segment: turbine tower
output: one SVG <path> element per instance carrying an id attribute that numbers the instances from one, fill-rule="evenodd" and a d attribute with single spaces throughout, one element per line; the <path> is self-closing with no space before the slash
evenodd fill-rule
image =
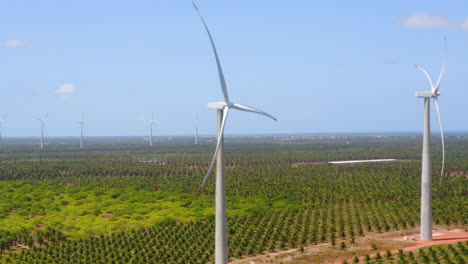
<path id="1" fill-rule="evenodd" d="M 150 131 L 150 135 L 149 139 L 150 143 L 150 146 L 153 146 L 153 126 L 155 125 L 154 118 L 154 113 L 152 113 L 152 115 L 151 119 L 149 123 Z"/>
<path id="2" fill-rule="evenodd" d="M 196 115 L 195 126 L 195 144 L 198 144 L 199 140 L 198 127 L 199 125 L 198 114 Z"/>
<path id="3" fill-rule="evenodd" d="M 80 122 L 80 147 L 82 150 L 83 146 L 83 141 L 84 143 L 83 139 L 84 123 L 84 114 L 82 114 L 82 118 Z"/>
<path id="4" fill-rule="evenodd" d="M 40 147 L 42 150 L 44 146 L 43 142 L 44 132 L 44 122 L 46 121 L 44 121 L 48 114 L 45 114 L 44 118 L 42 118 L 42 119 L 36 116 L 32 116 L 35 118 L 39 121 L 40 121 L 41 136 L 40 139 Z"/>
<path id="5" fill-rule="evenodd" d="M 208 27 L 194 2 L 192 2 L 204 26 L 210 40 L 216 62 L 222 91 L 224 98 L 223 102 L 208 103 L 208 107 L 217 110 L 217 143 L 214 155 L 207 173 L 199 189 L 203 189 L 212 170 L 216 160 L 216 204 L 215 227 L 215 264 L 224 264 L 228 263 L 227 223 L 226 206 L 225 173 L 223 152 L 224 144 L 224 130 L 228 113 L 230 109 L 235 109 L 264 115 L 276 121 L 276 118 L 258 109 L 234 103 L 229 100 L 226 84 L 220 62 L 215 45 Z"/>
<path id="6" fill-rule="evenodd" d="M 433 83 L 431 78 L 427 71 L 420 66 L 416 65 L 417 68 L 424 73 L 431 86 L 431 91 L 423 92 L 417 92 L 416 96 L 420 98 L 424 98 L 424 121 L 423 144 L 422 152 L 421 193 L 421 224 L 420 226 L 421 240 L 432 240 L 432 169 L 431 150 L 430 127 L 430 99 L 432 98 L 435 104 L 438 118 L 442 145 L 442 154 L 441 177 L 443 176 L 445 159 L 444 137 L 443 132 L 438 97 L 440 94 L 439 90 L 442 78 L 444 74 L 447 55 L 446 41 L 444 38 L 445 49 L 444 62 L 436 84 Z"/>

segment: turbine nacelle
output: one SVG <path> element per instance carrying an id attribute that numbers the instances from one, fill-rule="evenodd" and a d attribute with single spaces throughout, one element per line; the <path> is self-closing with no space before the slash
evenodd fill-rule
<path id="1" fill-rule="evenodd" d="M 434 95 L 434 93 L 432 92 L 417 92 L 416 95 L 418 98 L 430 98 L 438 96 L 439 95 Z"/>
<path id="2" fill-rule="evenodd" d="M 266 116 L 276 121 L 277 121 L 277 119 L 271 115 L 259 109 L 254 108 L 249 106 L 242 105 L 230 102 L 229 103 L 223 102 L 216 102 L 212 103 L 208 103 L 208 108 L 213 109 L 222 110 L 227 108 L 228 109 L 234 109 L 247 112 L 250 112 Z"/>
<path id="3" fill-rule="evenodd" d="M 233 103 L 219 102 L 211 102 L 213 103 L 208 103 L 208 108 L 211 109 L 216 109 L 221 110 L 225 108 L 225 107 L 232 108 L 234 104 Z"/>

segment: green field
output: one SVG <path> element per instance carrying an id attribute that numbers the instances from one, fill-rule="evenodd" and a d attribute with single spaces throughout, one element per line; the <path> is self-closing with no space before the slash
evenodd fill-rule
<path id="1" fill-rule="evenodd" d="M 161 140 L 151 148 L 142 145 L 136 140 L 123 140 L 116 144 L 95 140 L 83 150 L 58 141 L 41 151 L 32 148 L 27 142 L 7 141 L 0 151 L 0 239 L 1 263 L 206 263 L 212 260 L 214 248 L 214 177 L 211 178 L 205 190 L 198 194 L 197 189 L 206 172 L 214 147 L 213 143 L 194 144 L 183 138 L 170 141 Z M 421 137 L 412 136 L 359 136 L 336 138 L 310 138 L 298 140 L 281 140 L 277 138 L 227 138 L 226 150 L 229 240 L 230 257 L 234 259 L 270 252 L 323 243 L 338 244 L 369 233 L 405 230 L 416 227 L 419 223 L 420 169 L 420 157 Z M 447 163 L 444 177 L 440 177 L 440 143 L 434 139 L 433 192 L 434 222 L 438 225 L 467 228 L 468 188 L 468 136 L 462 134 L 447 136 Z M 397 158 L 399 162 L 334 166 L 325 165 L 324 161 L 374 158 Z M 167 165 L 135 163 L 142 159 L 164 161 Z"/>

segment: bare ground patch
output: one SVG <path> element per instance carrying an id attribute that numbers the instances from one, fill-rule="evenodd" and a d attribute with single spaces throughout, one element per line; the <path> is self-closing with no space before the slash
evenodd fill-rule
<path id="1" fill-rule="evenodd" d="M 436 226 L 435 231 L 443 236 L 434 236 L 435 240 L 422 243 L 421 241 L 405 241 L 403 236 L 415 236 L 417 238 L 418 228 L 381 233 L 370 233 L 365 236 L 355 238 L 355 244 L 351 243 L 349 239 L 337 239 L 335 247 L 329 243 L 314 245 L 308 245 L 303 247 L 303 251 L 298 248 L 275 252 L 266 253 L 266 254 L 249 257 L 242 259 L 234 259 L 228 263 L 235 264 L 255 264 L 278 263 L 290 264 L 309 263 L 313 264 L 318 263 L 340 263 L 344 260 L 350 261 L 355 256 L 362 258 L 366 255 L 374 256 L 378 251 L 383 255 L 387 249 L 396 253 L 398 249 L 411 250 L 421 247 L 433 245 L 437 241 L 441 243 L 450 243 L 451 240 L 447 240 L 443 235 L 451 234 L 460 239 L 464 239 L 468 240 L 468 233 L 461 229 L 453 229 L 447 232 L 452 227 L 440 226 Z M 340 249 L 341 242 L 345 243 L 347 249 Z"/>

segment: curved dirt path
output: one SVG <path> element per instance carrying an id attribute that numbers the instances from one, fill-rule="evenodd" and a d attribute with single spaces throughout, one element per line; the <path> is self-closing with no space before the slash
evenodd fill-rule
<path id="1" fill-rule="evenodd" d="M 468 241 L 468 233 L 460 230 L 454 230 L 452 231 L 440 231 L 436 233 L 433 233 L 433 241 L 420 241 L 420 235 L 413 236 L 417 239 L 415 240 L 404 240 L 401 236 L 397 237 L 391 238 L 391 240 L 398 241 L 403 242 L 401 241 L 413 243 L 415 244 L 401 249 L 405 252 L 413 251 L 420 248 L 444 244 L 450 244 L 455 243 L 461 241 Z M 391 250 L 392 254 L 398 253 L 398 250 Z M 374 253 L 369 255 L 373 259 L 377 253 Z M 334 264 L 342 264 L 342 260 L 338 262 L 334 262 Z M 364 255 L 358 258 L 363 261 Z M 347 259 L 347 261 L 351 263 L 352 259 Z M 381 255 L 383 255 L 387 252 L 380 252 Z M 412 236 L 406 236 L 409 238 Z"/>
<path id="2" fill-rule="evenodd" d="M 412 251 L 421 248 L 435 245 L 444 244 L 448 244 L 455 243 L 459 241 L 468 241 L 468 232 L 458 231 L 443 231 L 441 232 L 435 233 L 433 236 L 433 240 L 431 241 L 414 241 L 417 245 L 412 246 L 404 248 L 403 247 L 403 251 L 407 252 L 408 251 Z M 418 236 L 415 237 L 418 238 Z"/>

